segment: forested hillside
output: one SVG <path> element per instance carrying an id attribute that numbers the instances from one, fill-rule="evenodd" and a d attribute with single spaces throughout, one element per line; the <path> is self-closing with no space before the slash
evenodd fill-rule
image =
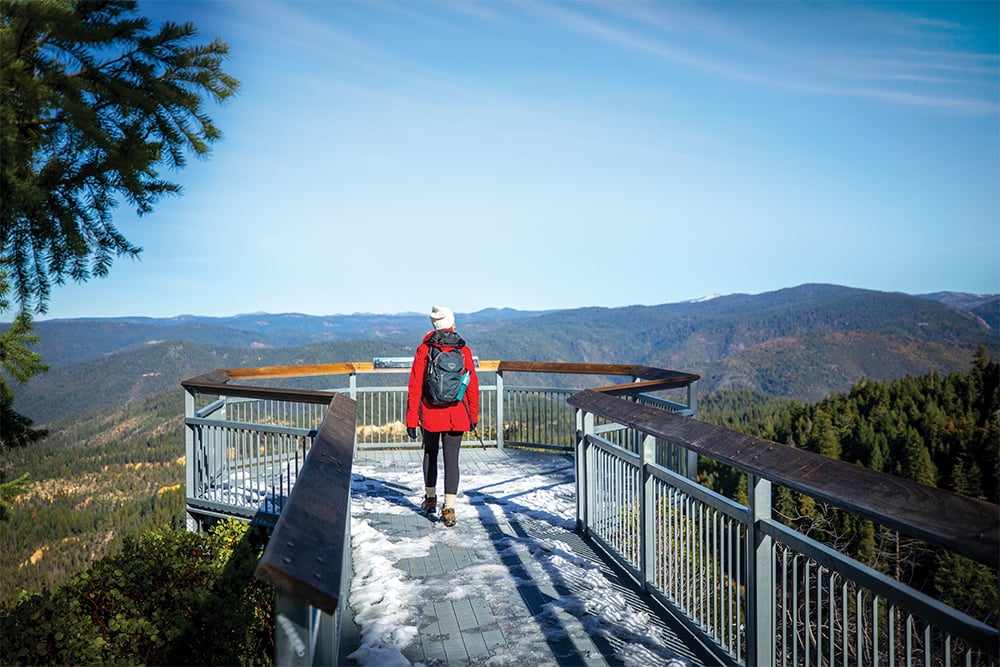
<path id="1" fill-rule="evenodd" d="M 370 359 L 391 352 L 396 355 L 405 344 L 373 340 L 317 344 L 292 348 L 247 349 L 214 347 L 182 341 L 158 342 L 96 360 L 55 369 L 35 378 L 20 389 L 16 403 L 17 408 L 40 424 L 102 410 L 113 410 L 164 392 L 179 391 L 182 380 L 222 367 L 252 367 L 270 365 L 297 365 Z M 329 386 L 335 379 L 327 379 L 325 384 L 320 380 L 310 380 L 305 383 L 313 387 Z"/>
<path id="2" fill-rule="evenodd" d="M 845 391 L 860 378 L 888 380 L 935 371 L 944 373 L 967 368 L 972 359 L 973 351 L 963 346 L 933 341 L 921 341 L 908 336 L 857 331 L 846 333 L 821 334 L 771 339 L 718 361 L 695 367 L 702 377 L 700 387 L 707 392 L 738 388 L 750 389 L 772 395 L 806 401 L 817 401 L 829 396 L 832 391 Z"/>
<path id="3" fill-rule="evenodd" d="M 1000 365 L 981 349 L 968 372 L 905 377 L 889 383 L 863 379 L 848 390 L 811 405 L 744 391 L 726 391 L 706 396 L 700 404 L 700 418 L 720 425 L 947 490 L 1000 504 Z M 779 516 L 798 529 L 989 623 L 997 623 L 997 583 L 995 570 L 910 539 L 779 488 L 776 504 Z M 744 476 L 722 466 L 707 464 L 701 470 L 702 479 L 721 492 L 745 502 L 746 493 Z"/>
<path id="4" fill-rule="evenodd" d="M 184 526 L 184 494 L 183 395 L 180 389 L 115 410 L 51 424 L 47 440 L 20 450 L 4 451 L 0 460 L 0 481 L 28 472 L 31 482 L 28 492 L 17 499 L 11 520 L 0 522 L 0 599 L 23 587 L 34 591 L 59 583 L 97 558 L 118 549 L 124 539 L 154 526 Z"/>
<path id="5" fill-rule="evenodd" d="M 967 373 L 913 375 L 889 383 L 863 378 L 848 391 L 811 404 L 745 391 L 723 391 L 701 397 L 698 418 L 764 438 L 792 445 L 886 473 L 902 476 L 933 486 L 1000 503 L 1000 389 L 1000 365 L 981 349 Z"/>
<path id="6" fill-rule="evenodd" d="M 993 330 L 1000 330 L 1000 295 L 983 295 L 949 292 L 938 292 L 932 294 L 920 295 L 924 298 L 940 302 L 972 314 L 981 319 Z"/>

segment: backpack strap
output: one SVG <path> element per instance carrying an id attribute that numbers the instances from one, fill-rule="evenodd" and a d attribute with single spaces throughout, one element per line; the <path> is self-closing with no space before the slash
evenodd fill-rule
<path id="1" fill-rule="evenodd" d="M 429 345 L 434 345 L 440 347 L 451 347 L 457 349 L 464 348 L 466 344 L 463 338 L 456 332 L 452 330 L 435 330 L 424 342 Z"/>

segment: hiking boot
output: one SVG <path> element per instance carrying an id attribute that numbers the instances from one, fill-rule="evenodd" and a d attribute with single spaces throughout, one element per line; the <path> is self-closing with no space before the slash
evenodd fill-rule
<path id="1" fill-rule="evenodd" d="M 426 512 L 428 514 L 434 514 L 436 511 L 436 497 L 429 497 L 425 496 L 425 498 L 422 502 L 420 507 L 422 511 Z"/>
<path id="2" fill-rule="evenodd" d="M 456 520 L 455 509 L 452 507 L 445 507 L 442 511 L 441 519 L 443 524 L 447 527 L 452 527 L 456 525 Z"/>

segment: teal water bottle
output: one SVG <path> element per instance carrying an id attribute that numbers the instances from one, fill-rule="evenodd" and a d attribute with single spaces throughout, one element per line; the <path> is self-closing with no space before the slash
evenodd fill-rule
<path id="1" fill-rule="evenodd" d="M 467 388 L 470 381 L 470 376 L 472 374 L 468 371 L 464 371 L 466 372 L 462 375 L 460 387 L 457 393 L 457 400 L 461 401 L 463 398 Z"/>

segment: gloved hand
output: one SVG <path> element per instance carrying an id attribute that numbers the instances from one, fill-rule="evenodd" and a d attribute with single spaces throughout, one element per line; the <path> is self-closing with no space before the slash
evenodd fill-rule
<path id="1" fill-rule="evenodd" d="M 409 438 L 414 439 L 418 438 L 417 437 L 417 431 L 415 427 L 407 427 L 406 431 Z"/>
<path id="2" fill-rule="evenodd" d="M 473 422 L 470 427 L 470 431 L 476 431 L 477 426 L 477 422 Z"/>

